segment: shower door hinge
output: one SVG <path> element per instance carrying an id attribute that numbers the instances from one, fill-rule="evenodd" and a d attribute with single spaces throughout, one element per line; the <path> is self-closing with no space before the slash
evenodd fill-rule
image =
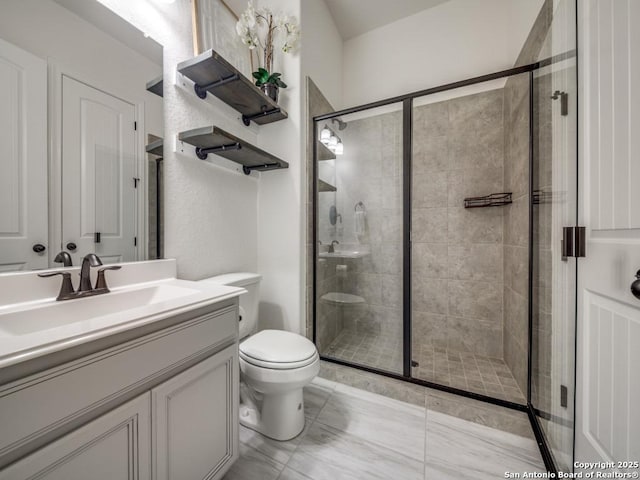
<path id="1" fill-rule="evenodd" d="M 561 243 L 562 260 L 567 261 L 568 257 L 582 258 L 586 256 L 586 238 L 585 227 L 576 226 L 574 227 L 563 227 L 563 237 Z"/>
<path id="2" fill-rule="evenodd" d="M 560 401 L 561 407 L 567 408 L 568 404 L 568 390 L 566 386 L 564 385 L 560 385 Z"/>
<path id="3" fill-rule="evenodd" d="M 551 97 L 553 100 L 557 100 L 559 97 L 561 101 L 561 115 L 564 116 L 568 116 L 568 93 L 559 91 L 560 90 L 556 90 Z"/>

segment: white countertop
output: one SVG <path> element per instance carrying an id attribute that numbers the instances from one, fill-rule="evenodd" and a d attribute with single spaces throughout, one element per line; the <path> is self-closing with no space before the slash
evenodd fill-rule
<path id="1" fill-rule="evenodd" d="M 57 302 L 53 297 L 11 304 L 0 305 L 0 368 L 4 367 L 146 325 L 170 317 L 235 297 L 245 292 L 242 288 L 168 278 L 120 286 L 111 289 L 110 293 L 96 296 Z"/>

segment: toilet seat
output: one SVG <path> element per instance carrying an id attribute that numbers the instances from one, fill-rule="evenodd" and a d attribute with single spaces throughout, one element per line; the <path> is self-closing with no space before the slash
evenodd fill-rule
<path id="1" fill-rule="evenodd" d="M 300 368 L 310 365 L 318 360 L 318 354 L 315 345 L 305 337 L 294 333 L 278 330 L 264 330 L 250 337 L 239 345 L 239 355 L 242 360 L 257 367 L 279 370 L 286 370 Z"/>

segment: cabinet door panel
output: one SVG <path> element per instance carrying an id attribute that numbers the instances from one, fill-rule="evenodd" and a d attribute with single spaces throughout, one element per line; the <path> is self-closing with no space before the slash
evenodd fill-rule
<path id="1" fill-rule="evenodd" d="M 95 480 L 150 480 L 150 399 L 147 393 L 110 412 L 12 465 L 0 472 L 0 480 L 21 480 L 25 479 L 52 480 L 78 480 L 88 478 Z"/>
<path id="2" fill-rule="evenodd" d="M 238 372 L 237 345 L 233 345 L 171 379 L 152 390 L 152 413 L 154 425 L 154 473 L 157 480 L 220 479 L 238 456 Z"/>

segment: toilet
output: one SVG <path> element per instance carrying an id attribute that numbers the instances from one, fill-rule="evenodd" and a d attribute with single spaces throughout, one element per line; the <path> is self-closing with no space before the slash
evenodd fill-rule
<path id="1" fill-rule="evenodd" d="M 265 330 L 257 332 L 260 275 L 253 273 L 232 273 L 209 278 L 201 281 L 245 288 L 248 292 L 240 296 L 239 349 L 240 379 L 240 424 L 273 439 L 282 441 L 292 439 L 302 432 L 305 422 L 303 396 L 303 388 L 318 375 L 320 367 L 320 359 L 315 345 L 304 336 L 281 330 Z"/>

